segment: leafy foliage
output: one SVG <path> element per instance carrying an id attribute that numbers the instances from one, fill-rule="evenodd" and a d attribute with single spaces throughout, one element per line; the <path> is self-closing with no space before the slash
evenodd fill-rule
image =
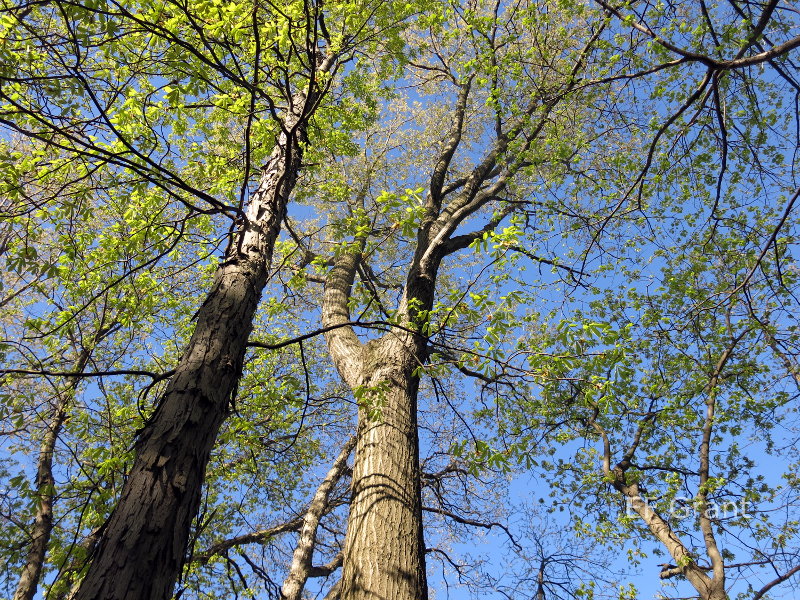
<path id="1" fill-rule="evenodd" d="M 320 90 L 303 144 L 303 169 L 274 254 L 272 275 L 250 335 L 250 350 L 209 467 L 179 592 L 185 597 L 278 596 L 309 504 L 331 461 L 354 430 L 359 406 L 380 423 L 393 382 L 346 387 L 339 379 L 319 328 L 327 278 L 341 257 L 356 257 L 357 267 L 346 301 L 352 327 L 367 345 L 394 331 L 425 341 L 412 377 L 420 380 L 418 420 L 429 566 L 478 595 L 519 594 L 551 598 L 636 597 L 628 567 L 656 579 L 651 555 L 668 556 L 660 573 L 666 595 L 682 596 L 711 571 L 727 596 L 762 597 L 800 571 L 797 518 L 798 267 L 797 242 L 797 13 L 790 5 L 730 3 L 482 2 L 198 2 L 96 1 L 8 3 L 0 18 L 0 191 L 2 420 L 0 523 L 4 594 L 13 595 L 38 512 L 52 498 L 54 521 L 41 580 L 47 597 L 64 598 L 84 573 L 99 529 L 114 506 L 131 465 L 133 445 L 191 334 L 198 307 L 238 226 L 298 92 Z M 347 472 L 334 484 L 315 543 L 318 582 L 306 584 L 309 596 L 333 588 L 344 538 L 350 480 Z M 532 476 L 542 508 L 514 497 Z M 628 551 L 618 564 L 597 554 L 597 545 Z M 489 531 L 486 556 L 474 549 L 475 529 Z M 36 471 L 50 451 L 53 483 Z M 423 259 L 436 264 L 425 284 L 418 283 Z M 315 68 L 332 55 L 340 61 L 328 72 Z M 679 544 L 658 536 L 663 523 Z M 514 571 L 502 572 L 501 547 Z"/>

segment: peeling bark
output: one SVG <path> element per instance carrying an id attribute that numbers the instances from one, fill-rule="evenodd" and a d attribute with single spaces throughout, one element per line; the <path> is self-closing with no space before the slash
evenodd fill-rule
<path id="1" fill-rule="evenodd" d="M 216 273 L 212 287 L 197 314 L 197 326 L 154 413 L 141 431 L 135 446 L 136 458 L 116 507 L 105 526 L 89 569 L 76 595 L 76 600 L 169 599 L 184 563 L 191 524 L 199 506 L 205 471 L 219 429 L 227 415 L 229 401 L 240 376 L 254 314 L 268 277 L 275 241 L 300 169 L 309 107 L 315 107 L 318 93 L 308 93 L 296 94 L 282 124 L 282 131 L 262 173 L 247 210 L 246 218 Z M 318 67 L 318 71 L 329 71 L 334 60 L 330 57 Z"/>

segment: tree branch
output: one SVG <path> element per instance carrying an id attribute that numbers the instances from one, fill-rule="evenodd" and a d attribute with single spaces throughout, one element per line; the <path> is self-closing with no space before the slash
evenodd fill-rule
<path id="1" fill-rule="evenodd" d="M 327 508 L 330 493 L 345 471 L 347 466 L 347 460 L 355 445 L 357 437 L 353 436 L 345 443 L 326 476 L 319 486 L 304 516 L 301 530 L 298 538 L 289 572 L 281 589 L 281 597 L 285 600 L 300 600 L 307 580 L 310 576 L 312 569 L 312 559 L 315 546 L 318 525 Z"/>
<path id="2" fill-rule="evenodd" d="M 497 522 L 484 522 L 464 517 L 440 508 L 424 506 L 421 510 L 428 512 L 445 516 L 454 521 L 466 525 L 480 527 L 486 529 L 499 528 L 503 530 L 517 550 L 522 551 L 522 548 L 510 532 L 507 526 Z"/>
<path id="3" fill-rule="evenodd" d="M 779 576 L 765 585 L 753 596 L 752 600 L 759 600 L 774 587 L 786 581 L 800 571 L 800 565 L 797 565 L 782 575 Z"/>
<path id="4" fill-rule="evenodd" d="M 325 336 L 333 362 L 345 382 L 353 389 L 359 385 L 358 375 L 361 371 L 362 355 L 362 344 L 350 325 L 350 314 L 348 305 L 358 263 L 361 259 L 361 243 L 355 248 L 346 248 L 334 261 L 334 265 L 327 275 L 324 290 L 322 310 L 322 326 L 326 329 Z"/>
<path id="5" fill-rule="evenodd" d="M 628 19 L 618 10 L 603 0 L 595 0 L 598 4 L 624 22 L 629 23 L 631 27 L 644 34 L 666 49 L 688 60 L 700 63 L 716 71 L 732 70 L 750 66 L 769 61 L 800 46 L 800 36 L 795 37 L 779 45 L 755 55 L 727 60 L 718 60 L 703 54 L 685 50 L 659 36 L 658 34 L 639 21 Z M 771 13 L 768 6 L 762 15 L 761 20 L 747 42 L 749 47 L 759 35 L 759 26 L 762 30 L 766 26 Z"/>

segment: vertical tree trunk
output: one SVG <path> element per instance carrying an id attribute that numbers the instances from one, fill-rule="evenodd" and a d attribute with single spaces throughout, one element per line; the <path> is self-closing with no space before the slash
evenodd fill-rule
<path id="1" fill-rule="evenodd" d="M 345 381 L 360 397 L 357 441 L 353 472 L 353 492 L 345 544 L 342 576 L 337 595 L 340 600 L 423 600 L 428 596 L 422 521 L 417 406 L 419 379 L 413 372 L 424 362 L 425 345 L 419 336 L 397 327 L 379 339 L 362 346 L 352 328 L 344 325 L 350 320 L 347 304 L 360 255 L 351 252 L 340 255 L 327 278 L 323 306 L 323 326 L 337 326 L 325 334 L 334 363 Z"/>
<path id="2" fill-rule="evenodd" d="M 465 234 L 455 235 L 463 222 L 500 198 L 512 176 L 526 163 L 506 156 L 513 140 L 524 139 L 517 152 L 526 152 L 542 130 L 550 112 L 567 92 L 546 100 L 535 93 L 523 111 L 504 125 L 497 121 L 495 142 L 465 178 L 461 172 L 454 179 L 450 165 L 460 146 L 467 121 L 472 75 L 461 82 L 449 132 L 431 173 L 430 190 L 423 205 L 423 216 L 417 231 L 415 253 L 407 273 L 403 295 L 394 316 L 399 325 L 379 339 L 362 345 L 349 323 L 348 303 L 360 254 L 352 252 L 340 253 L 326 279 L 322 315 L 330 354 L 340 375 L 360 399 L 358 434 L 353 476 L 353 493 L 345 549 L 339 600 L 421 600 L 427 597 L 421 502 L 421 485 L 417 420 L 418 368 L 427 362 L 427 339 L 423 333 L 433 306 L 437 274 L 443 257 L 464 249 L 494 230 L 514 209 L 514 203 L 494 211 L 482 227 Z M 567 89 L 573 88 L 575 77 L 569 77 Z"/>
<path id="3" fill-rule="evenodd" d="M 41 445 L 37 465 L 36 488 L 37 507 L 33 525 L 30 534 L 30 544 L 25 564 L 22 569 L 14 595 L 14 600 L 32 600 L 37 590 L 53 526 L 53 510 L 55 481 L 52 472 L 52 459 L 56 443 L 67 414 L 67 403 L 65 399 L 60 399 Z M 68 394 L 69 390 L 63 393 Z"/>
<path id="4" fill-rule="evenodd" d="M 344 551 L 344 559 L 340 597 L 346 600 L 418 600 L 428 598 L 424 557 L 425 553 L 421 515 L 421 485 L 417 420 L 417 398 L 419 379 L 412 374 L 418 363 L 402 341 L 389 335 L 378 342 L 370 342 L 365 349 L 361 385 L 378 391 L 366 393 L 359 411 L 358 439 L 353 474 L 353 494 Z"/>
<path id="5" fill-rule="evenodd" d="M 219 268 L 210 291 L 198 312 L 195 331 L 154 414 L 140 433 L 135 448 L 136 458 L 117 505 L 104 528 L 89 569 L 75 597 L 79 600 L 157 600 L 170 598 L 183 565 L 191 524 L 199 505 L 206 467 L 219 429 L 227 414 L 230 398 L 239 378 L 254 314 L 267 280 L 267 273 L 289 195 L 295 185 L 301 162 L 301 147 L 298 141 L 304 137 L 306 115 L 301 114 L 306 102 L 304 96 L 293 104 L 298 114 L 290 113 L 283 122 L 284 130 L 264 169 L 247 211 L 247 220 L 233 242 L 225 260 Z"/>

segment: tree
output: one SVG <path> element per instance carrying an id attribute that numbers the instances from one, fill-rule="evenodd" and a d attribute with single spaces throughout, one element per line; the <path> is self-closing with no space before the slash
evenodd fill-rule
<path id="1" fill-rule="evenodd" d="M 700 598 L 762 597 L 798 572 L 795 519 L 774 517 L 771 511 L 791 511 L 797 502 L 790 457 L 778 449 L 792 443 L 794 422 L 788 405 L 797 383 L 793 315 L 796 310 L 794 267 L 796 181 L 783 156 L 796 151 L 796 112 L 782 112 L 780 100 L 798 89 L 792 74 L 784 69 L 790 58 L 772 59 L 799 44 L 788 23 L 769 6 L 742 21 L 743 9 L 732 2 L 728 13 L 718 6 L 710 15 L 703 4 L 687 43 L 675 39 L 691 31 L 670 8 L 627 13 L 602 5 L 659 49 L 656 56 L 674 56 L 671 64 L 700 63 L 698 79 L 671 87 L 669 78 L 653 90 L 653 98 L 668 98 L 676 106 L 654 123 L 641 166 L 623 198 L 634 197 L 640 218 L 631 220 L 626 245 L 642 254 L 628 254 L 624 246 L 617 247 L 616 282 L 594 286 L 595 300 L 573 318 L 564 319 L 558 330 L 543 326 L 520 350 L 519 361 L 498 379 L 509 384 L 516 369 L 530 387 L 515 380 L 519 402 L 508 414 L 507 432 L 548 431 L 552 441 L 587 440 L 575 451 L 542 463 L 543 469 L 554 470 L 555 495 L 576 500 L 586 513 L 576 526 L 606 540 L 622 531 L 643 548 L 649 539 L 670 556 L 658 575 L 665 580 L 686 580 Z M 747 67 L 766 62 L 774 69 L 772 76 L 753 79 Z M 768 473 L 769 462 L 782 464 L 778 473 Z M 524 434 L 521 445 L 526 452 L 533 439 Z M 765 97 L 775 101 L 776 109 L 763 105 Z M 532 390 L 544 381 L 541 398 Z M 642 64 L 644 70 L 666 66 Z"/>
<path id="2" fill-rule="evenodd" d="M 281 11 L 250 4 L 206 5 L 101 3 L 101 5 L 25 4 L 12 7 L 6 20 L 2 98 L 6 104 L 3 124 L 43 145 L 43 153 L 20 160 L 19 170 L 55 151 L 67 168 L 78 169 L 77 181 L 106 175 L 153 202 L 155 190 L 183 203 L 192 214 L 221 213 L 235 217 L 227 247 L 210 290 L 197 313 L 195 329 L 156 408 L 137 436 L 136 457 L 117 505 L 103 529 L 77 597 L 169 597 L 182 566 L 192 518 L 198 510 L 205 467 L 238 380 L 254 314 L 263 289 L 286 205 L 299 173 L 309 120 L 318 109 L 340 65 L 348 60 L 354 48 L 366 48 L 377 33 L 392 41 L 391 30 L 404 14 L 361 3 L 326 6 L 334 36 L 329 34 L 319 5 L 298 4 Z M 186 133 L 199 133 L 219 120 L 216 111 L 227 111 L 244 119 L 243 171 L 238 202 L 229 191 L 220 201 L 214 191 L 187 183 L 185 177 L 197 169 L 185 163 L 200 157 L 203 150 Z M 266 159 L 244 210 L 253 173 L 252 160 Z M 252 139 L 276 138 L 258 152 L 251 148 Z M 214 175 L 214 166 L 206 163 L 200 174 Z M 163 115 L 174 107 L 175 117 Z M 196 207 L 196 198 L 208 207 Z"/>
<path id="3" fill-rule="evenodd" d="M 344 598 L 427 597 L 422 519 L 421 482 L 417 417 L 419 378 L 428 360 L 435 332 L 457 318 L 458 307 L 435 307 L 437 277 L 443 260 L 490 235 L 517 207 L 504 196 L 515 174 L 536 162 L 534 144 L 554 138 L 560 103 L 571 96 L 599 33 L 581 18 L 589 38 L 572 44 L 565 39 L 544 39 L 539 47 L 529 43 L 540 33 L 544 38 L 550 19 L 569 19 L 568 14 L 540 16 L 536 6 L 520 3 L 504 11 L 499 4 L 474 7 L 463 11 L 455 5 L 443 14 L 449 19 L 431 24 L 451 48 L 413 66 L 422 73 L 420 91 L 432 85 L 450 85 L 457 93 L 449 130 L 441 144 L 431 144 L 430 180 L 425 198 L 409 189 L 405 195 L 369 197 L 370 172 L 367 166 L 361 189 L 354 189 L 350 220 L 355 239 L 340 249 L 326 278 L 321 319 L 333 362 L 360 403 L 353 485 L 340 595 Z M 394 309 L 376 292 L 388 283 L 368 280 L 377 269 L 365 261 L 384 260 L 372 236 L 384 247 L 394 234 L 409 241 L 411 258 L 405 274 L 400 270 L 400 292 Z M 360 300 L 351 289 L 360 266 L 368 301 L 363 311 L 374 311 L 391 323 L 382 336 L 362 344 L 351 325 L 350 308 Z M 491 130 L 492 142 L 486 149 L 473 149 L 482 156 L 470 166 L 452 162 L 469 128 Z M 463 222 L 488 211 L 484 224 L 467 233 L 456 234 Z M 536 17 L 546 22 L 519 40 L 518 24 Z M 473 81 L 491 78 L 486 97 L 474 98 Z M 502 78 L 497 73 L 516 60 L 529 68 Z M 552 74 L 536 66 L 555 65 Z M 444 313 L 445 323 L 436 323 L 437 313 Z"/>
<path id="4" fill-rule="evenodd" d="M 620 293 L 605 291 L 592 306 L 591 317 L 608 321 L 564 322 L 556 346 L 538 345 L 536 350 L 560 357 L 558 366 L 547 373 L 546 402 L 525 400 L 524 416 L 514 415 L 510 429 L 520 426 L 518 419 L 534 419 L 563 442 L 576 437 L 587 439 L 573 454 L 542 462 L 542 468 L 556 471 L 555 492 L 559 498 L 575 498 L 584 511 L 579 527 L 602 540 L 621 535 L 630 538 L 642 553 L 655 542 L 655 553 L 670 555 L 658 574 L 662 580 L 687 580 L 701 598 L 760 597 L 798 572 L 795 518 L 791 516 L 798 497 L 792 475 L 792 460 L 783 449 L 793 440 L 796 423 L 790 405 L 796 393 L 794 358 L 777 348 L 774 335 L 791 345 L 794 334 L 785 311 L 794 312 L 793 278 L 773 277 L 772 266 L 765 262 L 762 275 L 742 286 L 763 242 L 757 231 L 726 217 L 700 251 L 689 232 L 683 231 L 678 239 L 690 246 L 665 246 L 658 287 L 642 290 L 625 285 Z M 774 214 L 759 214 L 755 220 L 772 222 Z M 600 461 L 602 470 L 592 469 Z"/>
<path id="5" fill-rule="evenodd" d="M 410 29 L 402 22 L 421 7 L 406 3 L 294 3 L 284 9 L 256 4 L 54 4 L 15 6 L 4 21 L 2 88 L 4 126 L 31 139 L 32 153 L 6 152 L 7 195 L 44 211 L 101 205 L 105 195 L 126 207 L 119 221 L 129 225 L 132 263 L 108 284 L 97 277 L 38 334 L 56 338 L 110 290 L 172 261 L 198 237 L 221 258 L 191 326 L 181 321 L 178 333 L 189 338 L 179 360 L 158 355 L 158 404 L 138 426 L 133 465 L 123 467 L 126 480 L 114 512 L 101 532 L 85 536 L 95 553 L 76 596 L 169 596 L 185 561 L 188 584 L 237 591 L 246 578 L 228 552 L 255 542 L 271 549 L 280 533 L 300 531 L 283 587 L 245 553 L 240 556 L 267 586 L 297 598 L 311 574 L 329 575 L 342 564 L 342 579 L 328 593 L 342 598 L 427 596 L 425 513 L 492 529 L 495 522 L 466 517 L 438 494 L 447 475 L 476 486 L 474 477 L 539 461 L 534 446 L 543 439 L 554 454 L 570 439 L 604 440 L 605 474 L 588 453 L 562 469 L 567 473 L 582 464 L 597 502 L 606 502 L 608 489 L 633 500 L 639 468 L 611 463 L 616 444 L 636 448 L 655 420 L 640 408 L 648 384 L 666 386 L 701 348 L 719 361 L 699 389 L 694 383 L 658 399 L 712 398 L 741 344 L 775 355 L 761 363 L 793 368 L 792 333 L 773 313 L 791 297 L 790 263 L 779 239 L 795 201 L 750 223 L 738 195 L 746 183 L 772 194 L 791 179 L 777 141 L 793 122 L 760 110 L 765 98 L 777 105 L 796 84 L 783 65 L 800 41 L 792 35 L 791 13 L 771 2 L 757 15 L 749 7 L 645 6 L 640 14 L 606 4 L 520 2 L 429 5 Z M 294 425 L 300 428 L 286 448 L 324 441 L 337 458 L 305 509 L 243 534 L 217 514 L 235 515 L 232 466 L 252 469 L 259 486 L 267 480 L 255 466 Z M 740 247 L 726 239 L 775 222 L 760 252 L 744 252 L 744 280 L 708 320 L 699 310 L 681 343 L 660 338 L 651 323 L 632 333 L 625 320 L 650 302 L 645 279 L 663 267 L 665 284 L 682 280 L 651 313 L 674 324 L 683 315 L 673 307 L 713 248 L 721 247 L 707 281 L 722 281 Z M 338 553 L 346 491 L 347 411 L 311 391 L 334 386 L 323 364 L 307 367 L 305 341 L 323 332 L 332 361 L 359 409 L 345 547 Z M 726 593 L 723 556 L 710 556 L 712 579 L 685 544 L 669 546 L 677 570 L 710 598 Z M 659 238 L 695 194 L 708 219 L 671 246 Z M 785 294 L 752 303 L 757 274 L 773 248 Z M 710 457 L 715 418 L 708 417 L 703 439 L 707 450 L 694 496 L 705 507 L 716 492 Z M 32 263 L 44 277 L 65 278 L 63 259 L 38 260 L 23 235 L 15 246 L 21 273 Z M 563 293 L 560 311 L 578 314 L 557 331 L 548 326 L 543 294 Z M 303 373 L 275 394 L 265 391 L 256 371 L 273 369 L 276 383 L 289 363 Z M 474 402 L 455 407 L 450 390 L 461 374 L 481 383 Z M 304 434 L 307 411 L 337 421 L 335 436 Z M 666 419 L 652 450 L 682 457 Z M 453 426 L 429 427 L 424 414 L 437 411 L 468 432 L 453 444 Z M 603 294 L 620 282 L 602 274 L 612 264 L 634 289 L 628 295 Z M 317 220 L 301 209 L 287 216 L 289 195 L 319 210 Z M 751 325 L 722 326 L 746 304 Z M 210 583 L 215 560 L 224 564 L 229 582 Z M 46 513 L 49 482 L 33 494 Z M 325 546 L 326 566 L 314 567 L 314 549 Z M 728 446 L 732 472 L 741 472 L 734 446 Z M 607 398 L 612 392 L 638 398 L 615 404 Z M 700 522 L 706 542 L 715 524 L 710 518 Z M 551 480 L 555 490 L 572 485 L 561 474 Z M 85 370 L 76 360 L 53 374 Z M 80 201 L 58 202 L 63 189 Z M 732 310 L 740 291 L 749 302 Z M 550 553 L 540 550 L 538 575 Z M 656 260 L 639 261 L 632 247 Z M 393 74 L 398 91 L 384 91 Z M 697 418 L 688 408 L 680 423 Z"/>
<path id="6" fill-rule="evenodd" d="M 86 449 L 86 432 L 95 427 L 106 433 L 117 428 L 129 435 L 141 424 L 136 397 L 122 385 L 108 384 L 116 398 L 104 406 L 110 395 L 87 407 L 83 397 L 87 379 L 97 381 L 102 375 L 159 378 L 160 365 L 150 365 L 146 340 L 154 332 L 149 314 L 175 323 L 176 334 L 181 314 L 174 301 L 163 299 L 157 279 L 172 279 L 174 291 L 189 294 L 195 290 L 183 277 L 188 260 L 177 259 L 161 271 L 139 266 L 125 279 L 119 276 L 138 263 L 140 243 L 153 252 L 166 254 L 180 247 L 173 230 L 166 226 L 156 235 L 134 241 L 141 225 L 119 218 L 126 207 L 111 198 L 101 205 L 91 203 L 76 190 L 76 195 L 63 194 L 58 175 L 42 185 L 36 174 L 24 173 L 24 194 L 13 207 L 17 214 L 5 221 L 4 241 L 8 270 L 3 281 L 10 293 L 3 298 L 4 357 L 17 367 L 6 381 L 4 392 L 5 418 L 12 428 L 3 428 L 8 449 L 31 455 L 36 462 L 34 489 L 25 489 L 24 459 L 11 462 L 13 468 L 22 470 L 14 493 L 18 504 L 14 520 L 25 521 L 30 503 L 34 528 L 20 527 L 18 532 L 28 539 L 18 546 L 17 527 L 11 528 L 10 539 L 4 537 L 4 553 L 9 560 L 27 548 L 24 570 L 15 587 L 17 597 L 32 597 L 36 591 L 54 523 L 76 525 L 75 538 L 83 527 L 93 530 L 101 525 L 92 515 L 95 509 L 104 514 L 125 473 L 125 451 L 131 439 L 105 437 L 99 448 Z M 58 462 L 64 457 L 65 437 L 76 441 L 67 449 L 82 460 L 81 469 L 66 481 Z M 54 192 L 58 195 L 45 211 L 36 202 Z M 168 210 L 154 217 L 155 223 L 170 222 Z M 121 358 L 130 355 L 126 370 L 114 368 Z M 19 156 L 27 147 L 13 148 Z M 119 243 L 130 234 L 131 243 Z M 40 377 L 32 385 L 31 374 Z M 77 524 L 70 518 L 77 511 Z M 187 233 L 199 231 L 189 226 Z"/>

